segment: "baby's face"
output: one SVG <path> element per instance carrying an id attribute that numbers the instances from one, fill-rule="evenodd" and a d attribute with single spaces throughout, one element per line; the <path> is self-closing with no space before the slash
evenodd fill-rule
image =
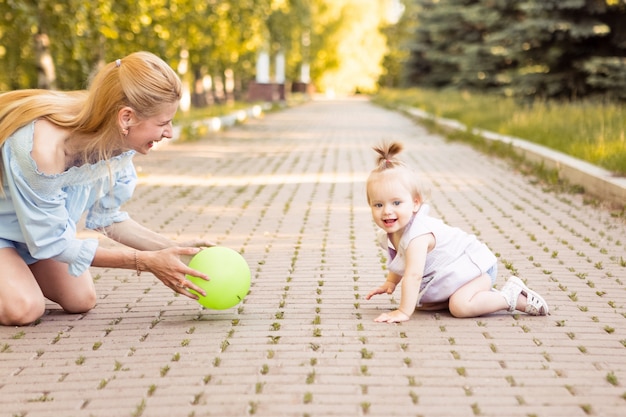
<path id="1" fill-rule="evenodd" d="M 388 176 L 379 176 L 370 179 L 367 188 L 368 198 L 374 221 L 379 227 L 389 233 L 394 233 L 403 230 L 410 221 L 414 213 L 418 211 L 420 204 L 419 199 L 413 197 L 411 193 L 403 183 Z"/>

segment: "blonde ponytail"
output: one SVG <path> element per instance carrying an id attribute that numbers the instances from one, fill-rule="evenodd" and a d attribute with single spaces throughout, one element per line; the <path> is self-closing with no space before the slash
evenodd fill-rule
<path id="1" fill-rule="evenodd" d="M 404 146 L 398 142 L 386 142 L 373 148 L 377 155 L 376 166 L 371 172 L 366 183 L 367 195 L 368 203 L 370 203 L 370 188 L 376 181 L 382 177 L 390 178 L 403 184 L 413 197 L 417 199 L 421 202 L 424 202 L 429 192 L 424 191 L 418 175 L 401 160 L 397 156 L 404 150 Z"/>
<path id="2" fill-rule="evenodd" d="M 395 157 L 403 150 L 403 144 L 396 142 L 386 142 L 381 145 L 373 147 L 373 150 L 378 154 L 377 163 L 377 170 L 381 171 L 387 169 L 392 168 L 403 165 L 403 163 Z"/>

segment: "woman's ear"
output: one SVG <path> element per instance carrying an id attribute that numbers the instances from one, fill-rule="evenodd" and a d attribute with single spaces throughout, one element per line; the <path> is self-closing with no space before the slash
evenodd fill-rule
<path id="1" fill-rule="evenodd" d="M 119 110 L 118 115 L 118 123 L 121 130 L 127 130 L 133 123 L 134 117 L 135 117 L 133 109 L 127 106 Z"/>

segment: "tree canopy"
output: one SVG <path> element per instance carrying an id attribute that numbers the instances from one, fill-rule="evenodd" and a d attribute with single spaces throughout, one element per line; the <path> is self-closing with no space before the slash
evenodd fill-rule
<path id="1" fill-rule="evenodd" d="M 379 59 L 384 52 L 385 44 L 376 35 L 379 22 L 376 13 L 388 0 L 142 0 L 125 1 L 105 0 L 3 0 L 0 4 L 0 65 L 7 70 L 0 72 L 0 91 L 29 88 L 82 89 L 90 73 L 101 65 L 138 50 L 150 51 L 164 58 L 173 68 L 178 69 L 193 95 L 210 81 L 210 89 L 230 81 L 236 91 L 242 91 L 248 81 L 254 79 L 258 54 L 263 51 L 274 57 L 280 52 L 285 58 L 285 75 L 289 80 L 299 81 L 303 64 L 310 68 L 310 77 L 314 82 L 323 84 L 324 74 L 340 70 L 346 61 L 346 43 L 363 37 L 377 43 L 377 59 L 368 67 L 368 81 L 356 81 L 354 75 L 349 82 L 373 84 L 378 76 Z M 202 104 L 201 94 L 196 96 L 197 104 Z"/>
<path id="2" fill-rule="evenodd" d="M 436 87 L 472 88 L 500 92 L 511 96 L 553 97 L 574 99 L 582 96 L 601 95 L 626 100 L 626 1 L 622 0 L 405 0 L 405 14 L 399 24 L 405 34 L 400 45 L 398 40 L 391 48 L 397 55 L 395 64 L 401 59 L 404 64 L 401 76 L 397 76 L 396 84 Z M 408 51 L 405 56 L 399 55 L 400 50 Z"/>

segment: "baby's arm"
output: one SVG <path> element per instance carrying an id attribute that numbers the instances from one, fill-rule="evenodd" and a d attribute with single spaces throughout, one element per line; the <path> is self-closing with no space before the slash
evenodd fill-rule
<path id="1" fill-rule="evenodd" d="M 414 311 L 417 303 L 420 287 L 425 265 L 426 256 L 430 247 L 434 244 L 434 239 L 431 234 L 420 236 L 412 240 L 406 250 L 406 264 L 405 273 L 402 279 L 402 289 L 401 300 L 399 308 L 389 313 L 384 313 L 377 317 L 374 321 L 392 323 L 405 321 L 409 320 L 411 315 Z"/>
<path id="2" fill-rule="evenodd" d="M 373 290 L 366 296 L 366 300 L 371 299 L 374 295 L 383 294 L 392 294 L 394 291 L 397 285 L 403 277 L 390 271 L 385 282 L 379 287 Z"/>

